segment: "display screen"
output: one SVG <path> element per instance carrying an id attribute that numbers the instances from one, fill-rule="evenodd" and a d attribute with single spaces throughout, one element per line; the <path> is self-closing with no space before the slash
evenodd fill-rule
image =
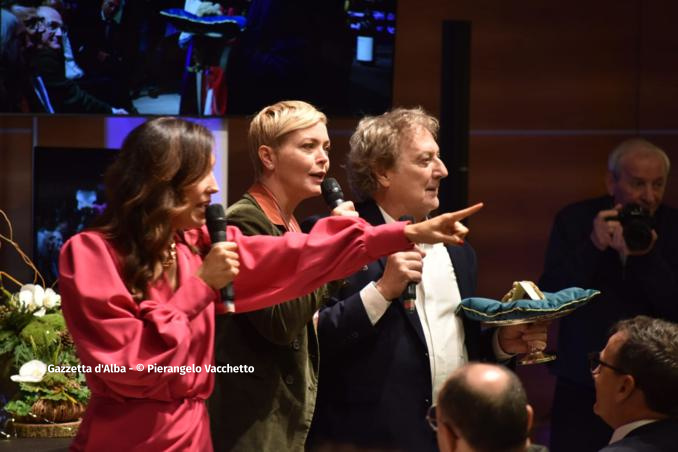
<path id="1" fill-rule="evenodd" d="M 380 114 L 391 106 L 394 45 L 396 29 L 396 0 L 237 0 L 233 2 L 97 0 L 65 0 L 55 3 L 56 7 L 13 7 L 3 12 L 3 27 L 12 27 L 7 15 L 12 14 L 25 26 L 26 36 L 18 37 L 8 32 L 2 59 L 3 75 L 0 79 L 0 113 L 173 115 L 200 116 L 250 115 L 267 105 L 284 99 L 300 99 L 314 104 L 327 114 L 338 115 Z"/>
<path id="2" fill-rule="evenodd" d="M 115 157 L 117 150 L 93 148 L 65 148 L 37 147 L 34 150 L 33 205 L 34 261 L 49 287 L 58 279 L 58 257 L 61 247 L 66 240 L 90 225 L 94 218 L 103 212 L 105 205 L 103 182 L 103 174 Z"/>

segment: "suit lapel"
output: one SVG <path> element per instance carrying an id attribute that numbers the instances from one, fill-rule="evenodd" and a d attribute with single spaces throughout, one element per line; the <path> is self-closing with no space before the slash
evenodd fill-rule
<path id="1" fill-rule="evenodd" d="M 376 203 L 372 200 L 368 200 L 358 205 L 357 209 L 361 217 L 374 226 L 385 224 L 384 218 Z M 405 309 L 401 300 L 394 300 L 393 303 L 397 305 L 393 307 L 399 310 L 415 331 L 424 347 L 426 347 L 426 341 L 424 335 L 422 326 L 416 310 L 412 311 Z M 385 269 L 387 256 L 383 256 L 378 260 L 380 267 L 379 274 L 382 275 Z"/>
<path id="2" fill-rule="evenodd" d="M 447 250 L 449 254 L 454 270 L 456 276 L 461 298 L 463 299 L 471 296 L 473 290 L 471 280 L 469 269 L 469 265 L 466 264 L 466 258 L 462 247 L 450 246 L 446 246 Z"/>
<path id="3" fill-rule="evenodd" d="M 368 200 L 357 205 L 356 209 L 359 213 L 360 217 L 364 219 L 372 225 L 377 226 L 385 223 L 383 216 L 376 203 L 372 200 Z M 380 273 L 383 274 L 386 264 L 387 256 L 383 256 L 377 260 L 380 265 Z"/>

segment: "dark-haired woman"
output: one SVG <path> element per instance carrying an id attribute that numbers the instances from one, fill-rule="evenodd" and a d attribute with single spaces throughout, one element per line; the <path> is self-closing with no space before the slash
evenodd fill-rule
<path id="1" fill-rule="evenodd" d="M 108 206 L 95 229 L 75 235 L 63 247 L 60 258 L 60 283 L 63 311 L 83 365 L 93 369 L 86 376 L 92 396 L 72 450 L 208 451 L 212 449 L 205 400 L 212 390 L 214 378 L 213 338 L 215 307 L 220 306 L 218 290 L 234 280 L 237 312 L 259 309 L 303 294 L 331 279 L 343 277 L 377 256 L 412 247 L 409 241 L 459 241 L 466 231 L 457 221 L 480 207 L 445 215 L 426 223 L 373 228 L 357 218 L 337 217 L 321 221 L 311 234 L 292 233 L 281 237 L 243 237 L 236 228 L 227 227 L 228 241 L 211 246 L 205 226 L 205 208 L 218 188 L 212 172 L 214 142 L 210 132 L 200 125 L 173 118 L 156 118 L 139 126 L 126 138 L 118 158 L 106 174 Z"/>

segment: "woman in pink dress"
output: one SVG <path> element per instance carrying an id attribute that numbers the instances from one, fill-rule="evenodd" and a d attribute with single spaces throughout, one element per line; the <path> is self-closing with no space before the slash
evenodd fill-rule
<path id="1" fill-rule="evenodd" d="M 321 220 L 310 234 L 289 233 L 281 237 L 260 236 L 244 237 L 236 227 L 227 227 L 227 241 L 211 245 L 205 225 L 205 209 L 218 189 L 212 170 L 214 141 L 209 131 L 200 125 L 174 118 L 157 118 L 143 124 L 128 134 L 118 158 L 106 173 L 107 208 L 95 229 L 75 235 L 63 247 L 60 258 L 60 287 L 64 315 L 83 365 L 91 367 L 85 378 L 93 394 L 71 450 L 211 451 L 212 447 L 205 401 L 212 391 L 215 372 L 233 371 L 242 363 L 231 363 L 232 369 L 214 369 L 213 341 L 215 308 L 221 305 L 219 290 L 233 280 L 237 312 L 256 310 L 297 297 L 331 280 L 342 278 L 380 256 L 412 247 L 412 242 L 460 242 L 468 231 L 457 221 L 478 210 L 479 205 L 414 225 L 402 223 L 373 227 L 356 217 L 333 217 Z"/>

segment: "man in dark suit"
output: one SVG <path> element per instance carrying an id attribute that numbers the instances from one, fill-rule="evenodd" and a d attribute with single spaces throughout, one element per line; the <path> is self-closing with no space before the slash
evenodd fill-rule
<path id="1" fill-rule="evenodd" d="M 594 301 L 559 321 L 558 358 L 551 367 L 557 378 L 552 412 L 550 449 L 554 452 L 597 451 L 607 443 L 612 432 L 591 410 L 594 400 L 594 390 L 586 359 L 587 353 L 604 347 L 607 332 L 616 321 L 642 314 L 678 322 L 678 210 L 665 205 L 662 201 L 670 167 L 666 153 L 646 140 L 635 138 L 621 143 L 609 156 L 606 183 L 609 195 L 576 203 L 564 208 L 556 217 L 547 250 L 545 268 L 539 283 L 541 290 L 555 291 L 571 286 L 597 289 L 602 292 Z M 636 240 L 627 243 L 630 228 L 617 219 L 623 207 L 632 203 L 643 209 L 650 215 L 651 225 L 646 243 Z"/>
<path id="2" fill-rule="evenodd" d="M 432 429 L 437 432 L 438 443 L 442 452 L 480 451 L 515 452 L 547 452 L 546 447 L 530 444 L 529 435 L 533 420 L 533 408 L 528 404 L 526 392 L 517 375 L 506 368 L 495 364 L 470 363 L 454 371 L 441 389 L 436 406 L 430 409 L 428 419 Z"/>
<path id="3" fill-rule="evenodd" d="M 661 452 L 678 450 L 678 324 L 645 316 L 638 316 L 631 319 L 617 322 L 605 347 L 600 353 L 591 354 L 591 370 L 595 382 L 596 396 L 594 410 L 614 431 L 608 446 L 600 450 L 607 452 L 633 451 L 638 452 Z"/>
<path id="4" fill-rule="evenodd" d="M 455 314 L 461 299 L 473 295 L 476 283 L 476 255 L 468 244 L 453 248 L 438 244 L 392 255 L 374 262 L 349 278 L 338 294 L 319 313 L 318 329 L 321 352 L 318 398 L 310 442 L 317 450 L 329 445 L 334 450 L 357 447 L 417 451 L 437 450 L 436 438 L 424 418 L 441 385 L 453 370 L 471 360 L 509 359 L 513 353 L 527 352 L 527 341 L 546 341 L 545 326 L 523 325 L 482 332 L 479 325 Z M 347 168 L 351 186 L 362 202 L 357 207 L 360 216 L 375 225 L 391 222 L 407 214 L 420 221 L 439 205 L 438 192 L 440 180 L 447 176 L 447 170 L 439 157 L 439 148 L 435 140 L 438 124 L 435 118 L 417 109 L 396 109 L 380 116 L 364 118 L 351 138 Z M 415 300 L 403 302 L 397 299 L 410 281 L 418 282 Z"/>

